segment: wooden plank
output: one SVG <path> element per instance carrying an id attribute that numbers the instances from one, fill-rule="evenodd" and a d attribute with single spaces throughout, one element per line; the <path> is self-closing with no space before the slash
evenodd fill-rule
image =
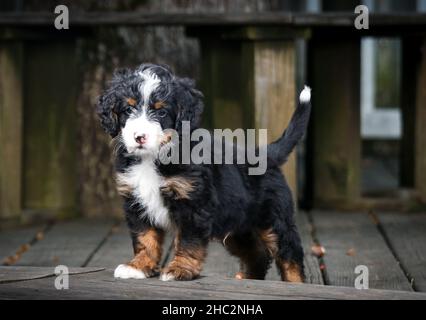
<path id="1" fill-rule="evenodd" d="M 209 245 L 208 251 L 208 255 L 203 269 L 201 273 L 202 276 L 209 276 L 207 277 L 216 276 L 223 277 L 234 278 L 237 272 L 240 271 L 239 262 L 238 258 L 233 256 L 228 253 L 222 243 L 216 241 L 212 241 Z M 266 280 L 277 281 L 281 281 L 278 272 L 278 270 L 274 262 L 272 262 L 271 267 L 268 272 L 265 278 Z"/>
<path id="2" fill-rule="evenodd" d="M 54 268 L 38 267 L 0 267 L 0 284 L 29 280 L 51 277 L 55 275 L 55 271 Z M 92 268 L 87 267 L 83 268 L 69 268 L 69 275 L 71 275 L 96 272 L 104 270 L 104 268 Z"/>
<path id="3" fill-rule="evenodd" d="M 419 60 L 417 80 L 416 110 L 415 127 L 415 186 L 423 203 L 426 203 L 426 148 L 424 147 L 426 144 L 426 128 L 425 124 L 426 118 L 426 45 L 426 37 L 421 44 L 421 50 L 419 50 Z"/>
<path id="4" fill-rule="evenodd" d="M 213 275 L 231 278 L 235 277 L 235 275 L 239 270 L 239 260 L 235 257 L 230 255 L 223 246 L 222 242 L 216 241 L 210 241 L 208 249 L 208 254 L 201 274 L 204 276 L 213 276 Z"/>
<path id="5" fill-rule="evenodd" d="M 13 11 L 22 10 L 22 3 L 12 0 L 5 0 L 0 2 L 0 11 Z"/>
<path id="6" fill-rule="evenodd" d="M 400 186 L 406 188 L 413 188 L 415 183 L 415 143 L 416 119 L 417 117 L 416 112 L 417 76 L 419 65 L 419 57 L 421 53 L 420 48 L 420 43 L 418 38 L 405 37 L 401 40 L 402 50 L 402 55 L 401 60 L 402 64 L 401 71 L 401 101 L 400 105 L 402 116 L 402 135 L 400 145 L 399 157 L 400 161 L 400 167 L 399 176 Z"/>
<path id="7" fill-rule="evenodd" d="M 71 267 L 78 267 L 83 266 L 105 238 L 106 238 L 111 229 L 113 224 L 105 221 L 100 221 L 83 220 L 60 223 L 53 226 L 42 241 L 37 242 L 29 251 L 24 254 L 17 264 L 20 266 L 55 266 L 61 264 Z"/>
<path id="8" fill-rule="evenodd" d="M 0 146 L 0 218 L 19 218 L 21 213 L 21 191 L 22 143 L 23 89 L 22 77 L 23 65 L 23 48 L 22 43 L 2 43 L 0 47 Z"/>
<path id="9" fill-rule="evenodd" d="M 314 107 L 312 111 L 312 139 L 313 147 L 308 157 L 312 157 L 313 165 L 313 191 L 314 207 L 329 208 L 349 208 L 360 199 L 360 169 L 361 149 L 360 126 L 360 40 L 350 38 L 338 41 L 334 38 L 313 37 L 309 44 L 309 81 L 312 86 L 312 103 Z M 332 63 L 323 63 L 326 61 L 332 61 Z"/>
<path id="10" fill-rule="evenodd" d="M 305 282 L 312 284 L 324 284 L 322 275 L 317 257 L 313 256 L 311 252 L 311 248 L 314 243 L 312 235 L 313 227 L 309 221 L 306 212 L 300 211 L 295 215 L 296 223 L 301 238 L 304 251 Z"/>
<path id="11" fill-rule="evenodd" d="M 29 227 L 18 229 L 2 230 L 0 233 L 0 264 L 9 264 L 20 257 L 16 256 L 17 252 L 23 253 L 29 249 L 33 240 L 43 235 L 43 231 L 45 228 L 45 226 L 38 227 Z"/>
<path id="12" fill-rule="evenodd" d="M 254 123 L 256 129 L 268 129 L 267 133 L 268 143 L 274 141 L 280 137 L 290 120 L 295 108 L 296 97 L 295 80 L 295 42 L 291 40 L 289 41 L 255 41 L 252 47 L 253 51 L 253 62 L 243 67 L 248 69 L 251 64 L 253 67 L 253 77 L 254 86 L 253 90 L 254 108 Z M 290 156 L 283 169 L 286 178 L 295 199 L 297 199 L 296 155 L 294 151 Z"/>
<path id="13" fill-rule="evenodd" d="M 409 274 L 407 275 L 413 282 L 413 286 L 416 291 L 426 291 L 426 214 L 379 214 L 379 220 L 380 224 L 384 231 L 391 246 L 404 269 Z"/>
<path id="14" fill-rule="evenodd" d="M 217 33 L 214 37 L 201 38 L 202 64 L 202 71 L 201 88 L 205 95 L 205 104 L 204 125 L 208 128 L 228 128 L 233 129 L 250 127 L 251 121 L 250 115 L 245 111 L 249 109 L 242 102 L 242 93 L 244 90 L 245 79 L 241 69 L 242 65 L 234 63 L 241 58 L 241 43 L 234 41 L 223 41 L 220 37 Z"/>
<path id="15" fill-rule="evenodd" d="M 359 3 L 358 1 L 354 0 L 338 1 L 340 0 L 326 0 L 322 5 L 322 10 L 326 12 L 331 12 L 329 11 L 336 12 L 352 12 L 354 9 Z"/>
<path id="16" fill-rule="evenodd" d="M 23 180 L 24 193 L 23 198 L 23 204 L 27 214 L 34 213 L 50 214 L 55 217 L 74 216 L 79 211 L 75 210 L 77 199 L 77 163 L 76 159 L 77 145 L 76 102 L 78 82 L 76 80 L 77 69 L 74 43 L 65 41 L 52 43 L 32 42 L 27 45 L 28 53 L 26 57 L 25 82 L 25 97 L 26 95 L 24 118 L 25 123 L 24 136 L 32 139 L 24 139 Z"/>
<path id="17" fill-rule="evenodd" d="M 345 28 L 346 30 L 353 29 L 354 13 L 337 12 L 316 14 L 308 13 L 273 12 L 229 13 L 176 13 L 154 12 L 149 13 L 143 12 L 78 12 L 70 11 L 70 19 L 73 27 L 132 25 L 178 25 L 209 26 L 213 25 L 226 26 L 256 25 L 260 26 L 275 25 L 290 25 L 314 27 L 322 27 L 327 26 Z M 374 32 L 377 27 L 388 27 L 394 29 L 406 28 L 411 26 L 419 28 L 426 26 L 426 15 L 422 13 L 370 13 L 370 31 Z M 51 26 L 53 17 L 52 12 L 39 12 L 35 13 L 27 12 L 1 12 L 0 17 L 0 25 L 7 26 Z"/>
<path id="18" fill-rule="evenodd" d="M 134 257 L 132 243 L 129 231 L 124 222 L 118 226 L 113 228 L 111 234 L 99 249 L 93 256 L 91 260 L 89 261 L 88 266 L 95 266 L 113 269 L 120 264 L 130 261 Z M 166 260 L 169 256 L 173 240 L 173 235 L 167 233 L 164 241 L 163 250 L 163 260 L 160 265 L 166 264 L 165 258 Z"/>
<path id="19" fill-rule="evenodd" d="M 133 250 L 132 243 L 129 231 L 123 222 L 120 226 L 113 227 L 111 233 L 107 239 L 104 243 L 94 255 L 87 265 L 90 267 L 97 266 L 101 266 L 107 268 L 114 268 L 119 264 L 127 262 L 131 260 L 133 256 Z"/>
<path id="20" fill-rule="evenodd" d="M 351 288 L 302 284 L 295 284 L 273 281 L 259 281 L 247 280 L 241 281 L 216 277 L 205 277 L 194 281 L 172 282 L 162 282 L 155 278 L 140 280 L 131 280 L 113 279 L 113 270 L 107 270 L 92 273 L 73 275 L 69 276 L 69 290 L 56 290 L 53 284 L 54 278 L 47 278 L 0 284 L 0 299 L 142 299 L 230 299 L 370 299 L 391 299 L 395 300 L 406 299 L 426 299 L 426 294 L 409 292 L 374 290 L 358 290 Z"/>
<path id="21" fill-rule="evenodd" d="M 324 257 L 326 277 L 326 284 L 340 286 L 354 287 L 355 279 L 357 275 L 354 270 L 356 266 L 361 265 L 367 266 L 369 271 L 369 288 L 382 289 L 401 290 L 412 291 L 411 286 L 385 241 L 374 224 L 372 219 L 366 214 L 358 213 L 326 212 L 316 211 L 312 213 L 316 235 L 321 245 L 325 247 L 326 253 Z"/>

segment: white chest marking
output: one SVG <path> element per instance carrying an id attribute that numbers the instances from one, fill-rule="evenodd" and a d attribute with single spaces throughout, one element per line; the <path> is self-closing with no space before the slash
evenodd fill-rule
<path id="1" fill-rule="evenodd" d="M 145 207 L 145 214 L 153 225 L 166 229 L 170 228 L 170 221 L 168 209 L 165 207 L 163 199 L 160 192 L 160 188 L 163 182 L 163 179 L 156 169 L 154 162 L 150 158 L 129 168 L 125 173 L 119 174 L 118 178 L 122 184 L 123 183 L 131 187 L 133 191 L 133 194 L 137 200 Z"/>

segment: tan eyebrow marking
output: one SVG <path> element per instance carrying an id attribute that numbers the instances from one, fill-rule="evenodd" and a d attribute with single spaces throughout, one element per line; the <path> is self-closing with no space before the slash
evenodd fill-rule
<path id="1" fill-rule="evenodd" d="M 131 98 L 127 98 L 126 101 L 129 105 L 134 107 L 135 105 L 136 107 L 137 101 L 135 99 Z"/>
<path id="2" fill-rule="evenodd" d="M 154 108 L 155 109 L 157 110 L 163 108 L 165 106 L 165 102 L 163 101 L 157 101 L 156 103 L 155 101 Z"/>

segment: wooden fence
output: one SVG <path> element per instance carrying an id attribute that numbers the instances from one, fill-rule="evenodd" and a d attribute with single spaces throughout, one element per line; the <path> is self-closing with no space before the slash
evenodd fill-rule
<path id="1" fill-rule="evenodd" d="M 78 165 L 75 156 L 76 136 L 77 116 L 75 108 L 79 78 L 74 54 L 77 38 L 91 36 L 91 29 L 105 27 L 167 25 L 184 25 L 188 35 L 199 39 L 201 45 L 202 65 L 202 88 L 206 97 L 206 114 L 210 127 L 269 128 L 269 140 L 278 137 L 286 125 L 297 101 L 295 74 L 295 44 L 297 39 L 306 39 L 308 46 L 308 83 L 313 89 L 313 113 L 308 142 L 308 190 L 314 207 L 355 209 L 359 208 L 414 207 L 426 202 L 426 118 L 426 59 L 425 54 L 426 16 L 419 14 L 389 15 L 371 14 L 369 30 L 355 30 L 353 14 L 301 14 L 279 13 L 233 14 L 184 14 L 91 13 L 70 16 L 71 30 L 58 31 L 53 28 L 53 14 L 11 13 L 0 15 L 0 218 L 24 220 L 28 217 L 47 216 L 60 217 L 72 215 L 80 210 L 77 203 Z M 409 197 L 403 200 L 394 199 L 374 200 L 362 198 L 360 190 L 360 170 L 361 148 L 360 123 L 360 42 L 363 36 L 401 36 L 403 46 L 402 97 L 404 131 L 401 172 L 412 191 Z M 284 169 L 292 189 L 296 192 L 296 162 L 294 154 Z"/>

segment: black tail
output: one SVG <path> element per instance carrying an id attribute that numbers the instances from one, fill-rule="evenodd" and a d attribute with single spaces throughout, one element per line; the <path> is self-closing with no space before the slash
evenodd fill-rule
<path id="1" fill-rule="evenodd" d="M 310 87 L 305 86 L 299 97 L 299 104 L 294 113 L 287 128 L 279 139 L 268 145 L 267 149 L 268 163 L 268 167 L 273 166 L 279 166 L 285 163 L 288 157 L 302 137 L 306 131 L 310 115 L 311 107 L 310 99 L 311 99 Z"/>

